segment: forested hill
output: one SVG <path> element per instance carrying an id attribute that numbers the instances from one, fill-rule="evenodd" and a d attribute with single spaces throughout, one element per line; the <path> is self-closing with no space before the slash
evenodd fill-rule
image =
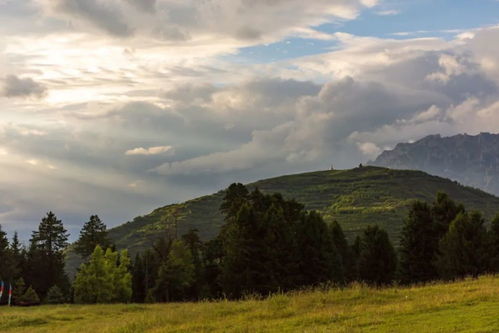
<path id="1" fill-rule="evenodd" d="M 398 242 L 398 237 L 411 201 L 416 199 L 432 202 L 438 190 L 445 192 L 458 202 L 465 204 L 467 208 L 480 211 L 488 218 L 499 212 L 499 198 L 479 190 L 463 186 L 455 182 L 418 171 L 394 170 L 377 167 L 364 167 L 348 170 L 324 171 L 286 176 L 259 181 L 248 186 L 257 187 L 265 193 L 281 192 L 286 198 L 293 198 L 305 205 L 307 209 L 315 209 L 322 213 L 326 221 L 338 220 L 350 238 L 368 225 L 375 224 L 387 230 L 394 242 Z M 176 217 L 179 236 L 191 229 L 198 229 L 201 237 L 206 240 L 215 237 L 223 223 L 223 216 L 218 212 L 224 192 L 222 192 L 188 201 L 184 203 L 162 207 L 145 216 L 138 217 L 131 221 L 110 230 L 109 235 L 119 248 L 128 248 L 133 254 L 146 248 L 150 248 L 154 240 L 164 234 L 167 224 L 172 224 Z"/>

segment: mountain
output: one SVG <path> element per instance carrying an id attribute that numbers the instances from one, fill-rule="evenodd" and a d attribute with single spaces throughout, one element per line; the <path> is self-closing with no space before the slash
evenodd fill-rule
<path id="1" fill-rule="evenodd" d="M 257 187 L 265 193 L 281 192 L 286 198 L 293 198 L 305 205 L 307 209 L 319 210 L 327 221 L 337 220 L 343 227 L 350 240 L 369 224 L 376 224 L 387 230 L 394 242 L 398 242 L 398 237 L 410 204 L 415 199 L 431 202 L 438 191 L 446 192 L 454 199 L 465 204 L 467 208 L 481 211 L 489 218 L 499 212 L 499 198 L 479 190 L 463 186 L 455 182 L 419 171 L 397 170 L 369 166 L 348 170 L 323 171 L 285 176 L 264 180 L 248 185 L 250 189 Z M 192 228 L 198 229 L 202 239 L 210 239 L 216 236 L 223 222 L 219 209 L 223 196 L 223 191 L 211 195 L 198 198 L 184 203 L 171 205 L 159 208 L 147 215 L 139 217 L 109 231 L 110 236 L 119 248 L 128 248 L 132 254 L 150 247 L 156 238 L 164 235 L 167 225 L 173 225 L 177 221 L 179 236 Z"/>
<path id="2" fill-rule="evenodd" d="M 456 180 L 465 185 L 475 187 L 499 196 L 499 134 L 482 133 L 475 136 L 463 134 L 450 137 L 443 137 L 439 135 L 431 135 L 413 143 L 400 143 L 393 150 L 385 151 L 370 165 L 400 169 L 410 169 L 421 170 L 434 175 Z"/>

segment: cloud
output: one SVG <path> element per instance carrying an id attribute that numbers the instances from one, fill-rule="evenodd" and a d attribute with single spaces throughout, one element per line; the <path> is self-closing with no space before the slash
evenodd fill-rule
<path id="1" fill-rule="evenodd" d="M 30 78 L 21 78 L 14 75 L 8 75 L 4 80 L 3 95 L 10 98 L 23 97 L 31 97 L 40 98 L 44 96 L 47 91 L 46 87 Z"/>
<path id="2" fill-rule="evenodd" d="M 136 34 L 154 36 L 167 40 L 188 41 L 211 40 L 227 38 L 251 43 L 258 40 L 280 37 L 293 33 L 295 28 L 319 25 L 332 18 L 343 19 L 354 19 L 363 8 L 370 8 L 377 4 L 377 0 L 315 0 L 305 3 L 299 0 L 276 1 L 258 0 L 214 0 L 210 1 L 144 0 L 38 0 L 52 16 L 65 18 L 75 22 L 76 28 L 83 30 L 96 29 L 118 37 L 130 37 Z"/>
<path id="3" fill-rule="evenodd" d="M 174 150 L 172 146 L 159 146 L 155 147 L 145 148 L 140 147 L 125 151 L 125 155 L 129 156 L 140 155 L 148 156 L 155 155 L 167 154 L 170 155 L 174 154 Z"/>

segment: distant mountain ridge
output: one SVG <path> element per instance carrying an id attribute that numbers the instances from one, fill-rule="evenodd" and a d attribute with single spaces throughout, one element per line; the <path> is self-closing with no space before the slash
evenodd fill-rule
<path id="1" fill-rule="evenodd" d="M 492 194 L 499 195 L 499 134 L 483 133 L 474 136 L 463 134 L 447 137 L 439 135 L 431 135 L 413 143 L 400 143 L 393 150 L 385 151 L 374 161 L 369 163 L 370 165 L 398 169 L 405 169 L 420 170 L 430 174 L 455 180 L 465 185 L 481 189 Z"/>

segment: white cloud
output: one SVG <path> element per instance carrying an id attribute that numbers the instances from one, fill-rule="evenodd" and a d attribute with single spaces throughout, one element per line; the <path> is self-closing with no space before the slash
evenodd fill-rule
<path id="1" fill-rule="evenodd" d="M 166 154 L 169 155 L 173 155 L 174 153 L 174 148 L 171 146 L 159 146 L 155 147 L 145 148 L 140 147 L 125 151 L 125 155 L 131 156 L 136 155 L 142 155 L 146 156 L 157 155 L 162 155 Z"/>

